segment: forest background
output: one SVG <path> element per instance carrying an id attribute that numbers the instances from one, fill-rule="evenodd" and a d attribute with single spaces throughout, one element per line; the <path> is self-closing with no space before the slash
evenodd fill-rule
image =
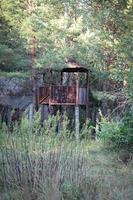
<path id="1" fill-rule="evenodd" d="M 133 56 L 133 0 L 62 0 L 0 0 L 0 76 L 11 77 L 31 77 L 33 65 L 32 60 L 32 51 L 35 46 L 36 52 L 36 56 L 34 66 L 37 69 L 48 68 L 61 69 L 66 66 L 67 61 L 73 61 L 89 69 L 91 78 L 91 86 L 97 99 L 108 103 L 115 100 L 113 110 L 108 114 L 106 108 L 110 107 L 110 104 L 102 110 L 104 114 L 102 117 L 100 124 L 99 136 L 96 143 L 90 140 L 90 131 L 91 127 L 88 125 L 83 126 L 81 133 L 82 140 L 78 144 L 73 141 L 73 133 L 68 129 L 67 118 L 63 125 L 62 134 L 56 137 L 55 130 L 56 124 L 58 120 L 58 116 L 50 118 L 44 128 L 40 128 L 39 118 L 35 116 L 33 129 L 31 134 L 28 123 L 27 118 L 23 118 L 21 128 L 16 125 L 13 130 L 12 134 L 9 134 L 6 126 L 1 125 L 0 130 L 0 161 L 1 165 L 0 190 L 2 200 L 15 199 L 72 199 L 72 200 L 79 199 L 132 199 L 133 189 L 132 153 L 133 141 L 133 68 L 132 64 Z M 102 87 L 99 93 L 99 83 L 101 83 Z"/>

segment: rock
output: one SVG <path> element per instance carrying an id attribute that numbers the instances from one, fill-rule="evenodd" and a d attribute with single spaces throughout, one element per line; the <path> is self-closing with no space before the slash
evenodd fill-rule
<path id="1" fill-rule="evenodd" d="M 0 95 L 4 95 L 17 96 L 22 95 L 20 96 L 25 95 L 31 95 L 32 93 L 32 83 L 30 79 L 26 78 L 9 77 L 8 77 L 0 77 Z"/>

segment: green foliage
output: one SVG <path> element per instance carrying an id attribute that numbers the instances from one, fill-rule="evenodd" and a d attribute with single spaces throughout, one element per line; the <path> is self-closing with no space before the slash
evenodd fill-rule
<path id="1" fill-rule="evenodd" d="M 104 118 L 103 120 L 102 118 L 101 125 L 101 130 L 99 134 L 99 137 L 103 140 L 109 144 L 113 144 L 118 146 L 120 145 L 122 141 L 121 141 L 123 138 L 121 134 L 121 132 L 122 122 L 120 121 L 109 121 Z"/>
<path id="2" fill-rule="evenodd" d="M 133 4 L 131 0 L 121 2 L 119 1 L 81 1 L 61 1 L 61 2 L 50 0 L 51 1 L 33 0 L 33 2 L 16 0 L 17 1 L 7 0 L 6 2 L 3 0 L 1 2 L 1 21 L 2 27 L 0 43 L 2 51 L 0 61 L 2 67 L 4 62 L 5 69 L 10 70 L 18 70 L 30 65 L 29 59 L 31 58 L 26 53 L 31 54 L 31 49 L 33 46 L 33 37 L 37 38 L 36 39 L 35 45 L 37 49 L 36 67 L 42 67 L 49 66 L 62 68 L 65 64 L 66 59 L 72 59 L 82 64 L 96 72 L 98 78 L 99 70 L 103 75 L 106 71 L 111 79 L 122 80 L 127 74 L 129 67 L 131 67 L 132 59 L 132 10 Z M 9 56 L 7 60 L 4 59 L 7 54 L 8 51 Z"/>
<path id="3" fill-rule="evenodd" d="M 132 171 L 133 173 L 132 166 L 133 164 L 131 160 L 126 166 L 119 161 L 123 153 L 119 155 L 103 149 L 98 142 L 89 143 L 85 141 L 78 143 L 74 141 L 69 141 L 64 138 L 62 141 L 58 140 L 52 135 L 49 136 L 44 133 L 41 135 L 36 133 L 38 132 L 37 119 L 36 120 L 35 129 L 34 134 L 30 132 L 26 118 L 23 122 L 23 127 L 20 135 L 20 127 L 16 127 L 10 135 L 6 133 L 3 135 L 5 139 L 3 146 L 0 149 L 0 192 L 0 197 L 3 200 L 15 199 L 14 200 L 30 199 L 57 200 L 76 200 L 81 199 L 85 200 L 89 198 L 91 200 L 95 198 L 98 200 L 109 199 L 125 199 L 126 196 L 130 200 L 131 200 L 133 195 L 132 186 L 133 182 Z"/>
<path id="4" fill-rule="evenodd" d="M 92 124 L 90 120 L 87 120 L 83 125 L 81 130 L 80 133 L 80 137 L 81 139 L 85 139 L 89 141 L 91 141 L 92 137 L 92 132 L 95 128 Z"/>
<path id="5" fill-rule="evenodd" d="M 115 101 L 117 97 L 115 95 L 111 94 L 107 93 L 109 92 L 103 91 L 92 91 L 93 97 L 98 100 L 100 101 L 104 100 L 108 101 L 107 100 Z"/>
<path id="6" fill-rule="evenodd" d="M 131 110 L 130 112 L 124 114 L 126 115 L 121 119 L 119 119 L 108 121 L 106 118 L 102 119 L 101 124 L 101 130 L 99 134 L 99 136 L 105 143 L 109 144 L 114 147 L 119 149 L 120 148 L 124 149 L 125 148 L 130 149 L 131 151 L 133 144 L 133 115 Z"/>
<path id="7" fill-rule="evenodd" d="M 0 68 L 1 70 L 10 72 L 14 71 L 27 70 L 30 65 L 30 62 L 27 56 L 27 54 L 26 50 L 24 46 L 24 41 L 20 36 L 15 27 L 13 27 L 1 12 L 0 17 L 0 23 L 1 27 L 0 32 Z"/>
<path id="8" fill-rule="evenodd" d="M 128 94 L 132 102 L 133 102 L 133 68 L 131 68 L 128 74 Z"/>

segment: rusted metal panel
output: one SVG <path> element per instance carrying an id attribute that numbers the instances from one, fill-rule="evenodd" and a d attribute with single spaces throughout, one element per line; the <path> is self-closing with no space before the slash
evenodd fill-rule
<path id="1" fill-rule="evenodd" d="M 76 103 L 76 96 L 77 98 L 76 91 L 76 87 L 74 86 L 46 86 L 44 87 L 40 87 L 39 90 L 39 103 L 42 104 L 59 105 L 75 105 Z M 79 88 L 78 97 L 78 105 L 86 105 L 86 88 Z"/>
<path id="2" fill-rule="evenodd" d="M 51 101 L 52 105 L 53 103 L 57 104 L 55 103 L 62 103 L 60 104 L 67 103 L 75 103 L 76 99 L 76 88 L 72 86 L 52 86 L 51 89 Z"/>
<path id="3" fill-rule="evenodd" d="M 86 105 L 86 96 L 87 92 L 86 94 L 86 88 L 81 88 L 80 86 L 79 91 L 79 100 L 78 104 L 81 105 Z"/>
<path id="4" fill-rule="evenodd" d="M 44 86 L 46 87 L 40 87 L 39 90 L 39 104 L 48 104 L 49 102 L 49 94 L 50 96 L 49 91 L 49 86 Z"/>

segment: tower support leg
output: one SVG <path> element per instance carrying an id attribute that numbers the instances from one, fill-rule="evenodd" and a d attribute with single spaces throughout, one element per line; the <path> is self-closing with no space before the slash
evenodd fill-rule
<path id="1" fill-rule="evenodd" d="M 48 119 L 48 105 L 41 105 L 41 123 L 43 126 L 44 121 Z"/>
<path id="2" fill-rule="evenodd" d="M 29 107 L 29 127 L 32 133 L 33 120 L 33 103 L 31 103 Z"/>
<path id="3" fill-rule="evenodd" d="M 80 126 L 79 119 L 79 106 L 75 106 L 75 133 L 76 135 L 75 136 L 77 141 L 79 141 L 79 124 Z"/>

